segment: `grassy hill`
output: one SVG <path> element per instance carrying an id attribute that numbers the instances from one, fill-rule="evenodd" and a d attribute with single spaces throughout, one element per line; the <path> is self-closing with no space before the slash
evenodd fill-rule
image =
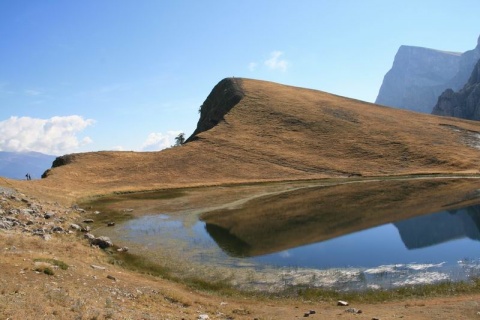
<path id="1" fill-rule="evenodd" d="M 441 117 L 384 107 L 319 91 L 248 79 L 227 78 L 221 81 L 212 91 L 202 107 L 198 128 L 185 145 L 158 152 L 97 152 L 71 155 L 64 157 L 63 162 L 68 164 L 56 167 L 49 172 L 45 180 L 28 182 L 13 182 L 17 187 L 51 193 L 61 192 L 62 197 L 68 199 L 117 191 L 138 190 L 260 181 L 286 180 L 358 176 L 378 176 L 447 173 L 478 173 L 480 153 L 480 123 L 458 119 Z"/>

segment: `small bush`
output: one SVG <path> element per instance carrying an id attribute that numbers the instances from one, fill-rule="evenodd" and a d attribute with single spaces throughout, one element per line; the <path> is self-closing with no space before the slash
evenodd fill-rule
<path id="1" fill-rule="evenodd" d="M 54 259 L 42 258 L 37 258 L 39 259 L 34 259 L 34 262 L 42 262 L 50 264 L 58 267 L 63 270 L 67 270 L 69 266 L 65 262 L 58 260 Z"/>
<path id="2" fill-rule="evenodd" d="M 34 270 L 38 272 L 41 272 L 48 275 L 54 275 L 54 271 L 49 267 L 47 266 L 38 266 L 40 267 L 36 267 Z"/>

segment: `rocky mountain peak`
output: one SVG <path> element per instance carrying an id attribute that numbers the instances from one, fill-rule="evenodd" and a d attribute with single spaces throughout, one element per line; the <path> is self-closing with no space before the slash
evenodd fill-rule
<path id="1" fill-rule="evenodd" d="M 430 113 L 435 105 L 440 94 L 450 87 L 454 92 L 462 88 L 470 77 L 473 68 L 475 64 L 480 58 L 480 38 L 479 36 L 476 48 L 462 53 L 458 53 L 418 47 L 405 46 L 401 46 L 396 54 L 392 68 L 388 72 L 385 76 L 377 98 L 375 103 L 393 107 L 428 113 Z"/>
<path id="2" fill-rule="evenodd" d="M 468 81 L 460 91 L 455 92 L 451 89 L 445 90 L 439 98 L 431 114 L 456 117 L 473 120 L 480 120 L 480 60 L 478 60 L 472 72 Z"/>

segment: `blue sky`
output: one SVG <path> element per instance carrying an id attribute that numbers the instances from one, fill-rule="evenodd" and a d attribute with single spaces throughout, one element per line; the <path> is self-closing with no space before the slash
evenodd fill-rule
<path id="1" fill-rule="evenodd" d="M 385 73 L 389 70 L 398 47 L 403 44 L 463 52 L 474 48 L 480 32 L 479 22 L 480 0 L 439 1 L 303 0 L 182 1 L 152 0 L 133 1 L 119 0 L 1 0 L 0 5 L 0 151 L 37 151 L 52 154 L 104 150 L 158 150 L 174 143 L 174 136 L 182 131 L 189 137 L 198 122 L 198 109 L 216 83 L 229 76 L 260 79 L 320 90 L 371 102 L 375 100 Z"/>

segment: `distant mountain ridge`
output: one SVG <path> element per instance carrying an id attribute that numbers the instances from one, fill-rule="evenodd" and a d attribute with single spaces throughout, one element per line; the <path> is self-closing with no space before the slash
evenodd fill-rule
<path id="1" fill-rule="evenodd" d="M 55 159 L 55 156 L 34 152 L 12 152 L 0 151 L 0 176 L 12 179 L 25 179 L 27 172 L 34 179 L 39 179 L 44 171 L 51 167 L 52 163 Z"/>
<path id="2" fill-rule="evenodd" d="M 463 87 L 467 81 L 475 64 L 480 58 L 480 38 L 479 36 L 475 49 L 460 53 L 443 51 L 419 47 L 407 46 L 401 46 L 396 54 L 392 68 L 387 73 L 385 76 L 375 103 L 388 106 L 420 112 L 427 113 L 431 113 L 441 93 L 450 88 L 456 91 Z"/>

